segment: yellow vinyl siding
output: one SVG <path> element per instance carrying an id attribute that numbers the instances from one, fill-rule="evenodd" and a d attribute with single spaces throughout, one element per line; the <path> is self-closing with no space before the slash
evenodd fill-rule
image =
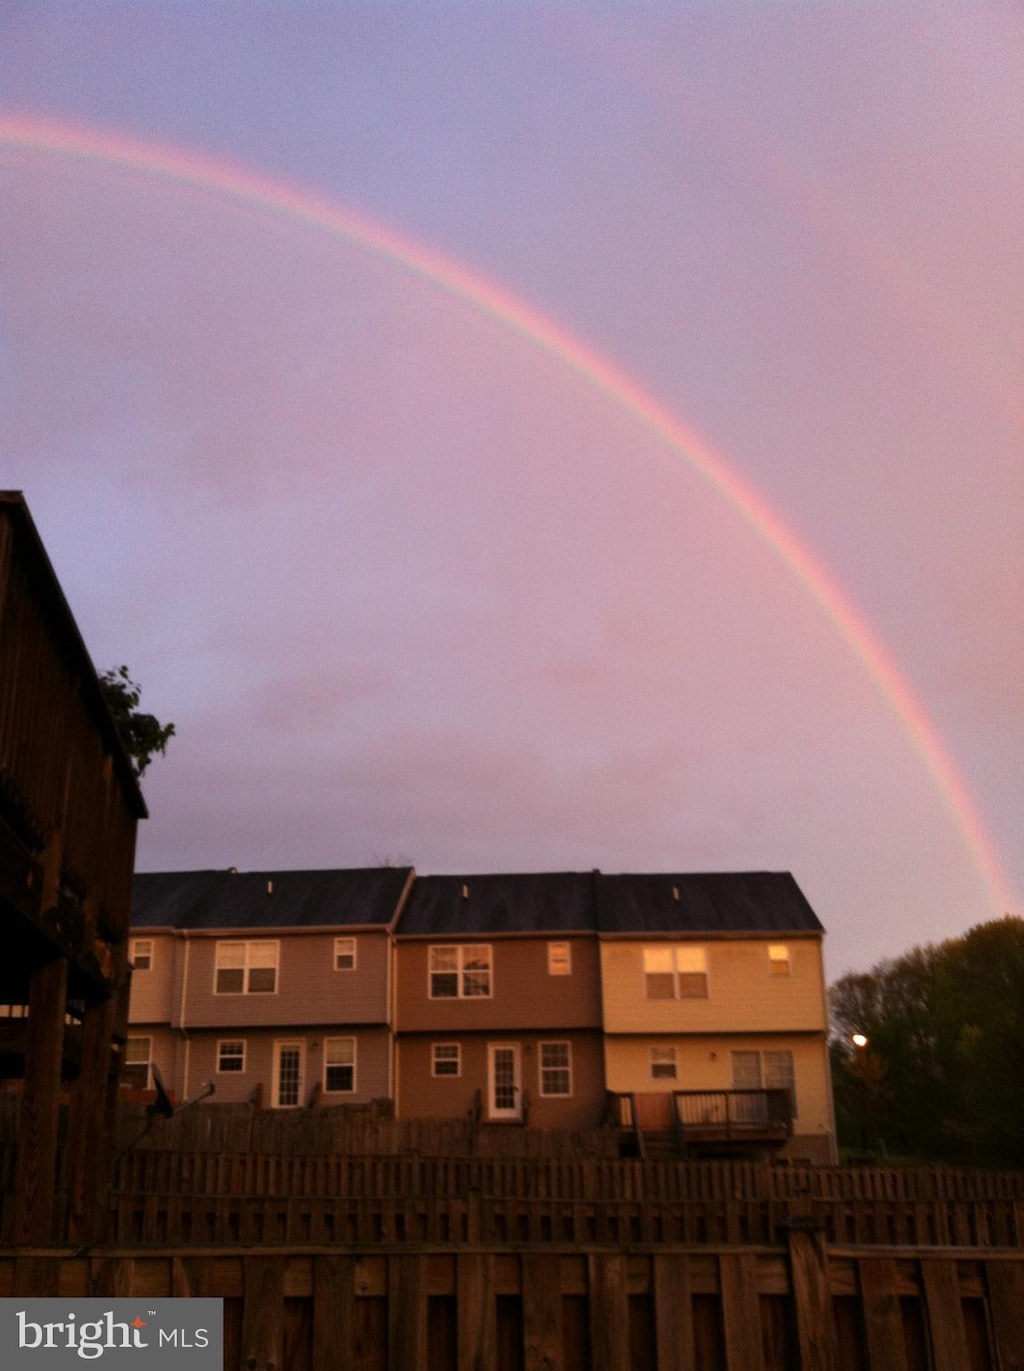
<path id="1" fill-rule="evenodd" d="M 826 1023 L 820 943 L 817 939 L 788 938 L 789 975 L 772 974 L 768 938 L 691 940 L 639 939 L 603 939 L 601 945 L 601 973 L 605 1031 L 609 1033 L 750 1032 L 823 1030 Z M 700 947 L 706 953 L 707 997 L 673 995 L 664 999 L 648 997 L 644 950 Z"/>

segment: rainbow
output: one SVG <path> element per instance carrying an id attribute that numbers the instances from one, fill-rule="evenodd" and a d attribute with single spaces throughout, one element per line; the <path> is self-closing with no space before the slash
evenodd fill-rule
<path id="1" fill-rule="evenodd" d="M 0 147 L 49 158 L 77 160 L 213 193 L 251 210 L 341 238 L 396 265 L 517 334 L 625 410 L 714 489 L 787 566 L 820 607 L 888 703 L 937 788 L 985 883 L 995 912 L 1004 912 L 1011 904 L 1010 887 L 970 794 L 926 713 L 877 635 L 822 565 L 763 498 L 696 434 L 625 373 L 569 332 L 492 281 L 356 213 L 294 187 L 202 156 L 113 134 L 22 116 L 0 116 Z"/>

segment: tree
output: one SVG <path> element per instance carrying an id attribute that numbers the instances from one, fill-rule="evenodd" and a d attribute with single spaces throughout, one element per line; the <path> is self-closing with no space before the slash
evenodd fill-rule
<path id="1" fill-rule="evenodd" d="M 1024 1126 L 1021 1121 L 1020 1093 L 1024 1075 L 1024 920 L 1008 917 L 973 928 L 961 938 L 912 950 L 900 958 L 878 964 L 871 972 L 844 976 L 830 991 L 833 1078 L 840 1135 L 848 1145 L 863 1146 L 866 1138 L 875 1148 L 883 1140 L 890 1151 L 939 1161 L 1024 1166 Z M 853 1045 L 852 1034 L 862 1034 L 868 1042 L 859 1049 Z"/>
<path id="2" fill-rule="evenodd" d="M 168 741 L 175 735 L 175 724 L 161 725 L 153 715 L 140 711 L 141 688 L 131 677 L 127 666 L 123 665 L 103 673 L 99 678 L 101 688 L 118 730 L 119 735 L 137 776 L 141 778 L 155 754 L 164 755 Z"/>

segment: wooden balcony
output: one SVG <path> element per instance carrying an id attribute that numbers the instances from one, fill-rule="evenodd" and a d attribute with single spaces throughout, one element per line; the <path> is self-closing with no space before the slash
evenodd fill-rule
<path id="1" fill-rule="evenodd" d="M 745 1090 L 644 1092 L 611 1094 L 612 1112 L 619 1126 L 623 1153 L 643 1158 L 652 1155 L 685 1158 L 696 1152 L 732 1151 L 781 1147 L 792 1134 L 793 1112 L 790 1092 L 784 1089 L 751 1089 Z"/>

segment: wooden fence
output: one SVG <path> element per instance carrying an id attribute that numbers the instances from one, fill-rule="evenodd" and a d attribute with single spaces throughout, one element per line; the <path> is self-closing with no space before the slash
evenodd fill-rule
<path id="1" fill-rule="evenodd" d="M 225 1368 L 247 1371 L 602 1371 L 1019 1371 L 1024 1365 L 1024 1258 L 1021 1253 L 957 1248 L 828 1248 L 819 1230 L 791 1227 L 782 1246 L 611 1248 L 603 1245 L 533 1248 L 386 1246 L 370 1252 L 354 1247 L 127 1249 L 88 1254 L 50 1248 L 0 1254 L 0 1295 L 213 1296 L 225 1299 Z"/>
<path id="2" fill-rule="evenodd" d="M 1024 1174 L 922 1167 L 900 1169 L 769 1166 L 750 1163 L 691 1163 L 626 1160 L 528 1160 L 511 1158 L 343 1157 L 155 1151 L 130 1153 L 117 1164 L 107 1240 L 117 1243 L 231 1243 L 282 1242 L 371 1244 L 395 1242 L 761 1244 L 774 1242 L 781 1223 L 814 1220 L 832 1244 L 1024 1248 Z"/>

